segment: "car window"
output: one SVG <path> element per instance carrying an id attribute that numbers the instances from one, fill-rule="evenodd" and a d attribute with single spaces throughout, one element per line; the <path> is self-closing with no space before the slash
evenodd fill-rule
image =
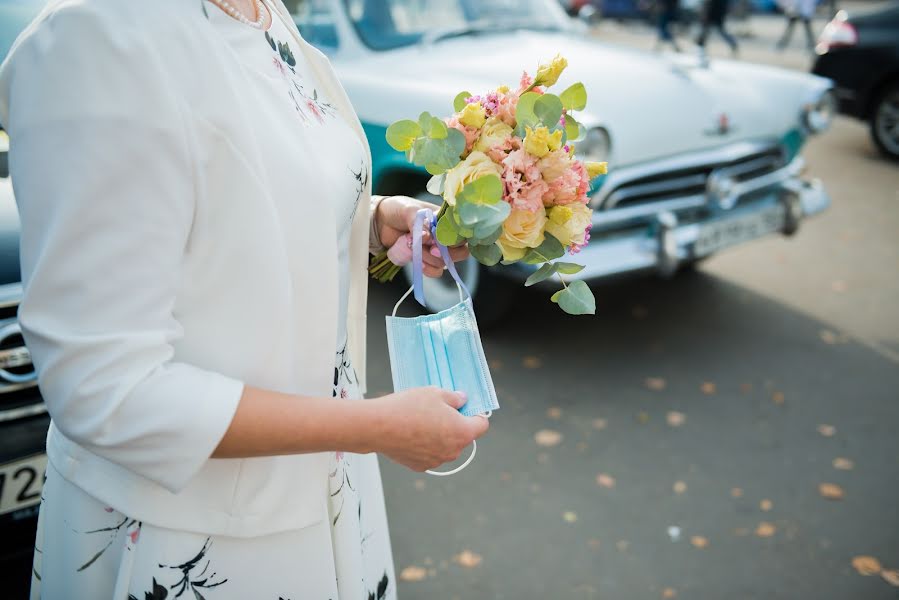
<path id="1" fill-rule="evenodd" d="M 326 53 L 331 53 L 339 48 L 339 39 L 335 20 L 333 2 L 329 0 L 288 0 L 284 3 L 290 11 L 301 34 L 306 41 Z"/>

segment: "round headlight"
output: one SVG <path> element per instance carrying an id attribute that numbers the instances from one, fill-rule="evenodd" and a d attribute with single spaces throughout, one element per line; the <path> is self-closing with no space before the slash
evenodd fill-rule
<path id="1" fill-rule="evenodd" d="M 589 129 L 583 141 L 575 144 L 578 156 L 584 160 L 601 162 L 608 161 L 611 154 L 611 140 L 608 131 L 602 127 L 597 127 Z"/>
<path id="2" fill-rule="evenodd" d="M 820 133 L 828 129 L 837 111 L 837 102 L 834 93 L 830 90 L 826 90 L 816 98 L 803 106 L 803 124 L 809 132 L 815 134 Z"/>

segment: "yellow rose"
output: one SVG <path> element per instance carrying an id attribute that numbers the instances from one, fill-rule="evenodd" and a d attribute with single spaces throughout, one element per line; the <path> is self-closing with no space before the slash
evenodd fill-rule
<path id="1" fill-rule="evenodd" d="M 479 129 L 484 126 L 486 119 L 486 110 L 479 102 L 473 102 L 466 105 L 460 114 L 459 118 L 459 122 L 468 127 Z"/>
<path id="2" fill-rule="evenodd" d="M 473 151 L 464 160 L 451 170 L 447 171 L 444 184 L 444 199 L 451 207 L 456 205 L 456 196 L 466 184 L 487 175 L 502 176 L 502 168 L 494 162 L 483 152 Z"/>
<path id="3" fill-rule="evenodd" d="M 548 64 L 543 64 L 539 66 L 535 79 L 534 84 L 548 87 L 554 85 L 558 80 L 561 74 L 568 65 L 567 60 L 560 55 L 557 54 L 555 58 Z"/>
<path id="4" fill-rule="evenodd" d="M 477 141 L 474 146 L 474 150 L 485 152 L 489 150 L 494 146 L 501 144 L 513 134 L 513 128 L 506 124 L 496 117 L 490 117 L 486 122 Z"/>
<path id="5" fill-rule="evenodd" d="M 541 158 L 545 156 L 551 151 L 557 150 L 561 147 L 562 135 L 562 131 L 558 130 L 550 134 L 548 128 L 540 126 L 533 130 L 526 126 L 526 137 L 524 143 L 524 147 L 525 151 L 534 156 Z"/>
<path id="6" fill-rule="evenodd" d="M 507 94 L 510 90 L 509 86 L 503 85 L 502 85 L 497 88 L 497 93 L 503 94 Z"/>
<path id="7" fill-rule="evenodd" d="M 607 174 L 607 162 L 596 162 L 588 161 L 584 163 L 588 176 L 591 180 L 597 176 Z"/>
<path id="8" fill-rule="evenodd" d="M 546 212 L 542 205 L 537 212 L 520 209 L 513 209 L 503 224 L 503 231 L 497 242 L 505 260 L 519 260 L 524 256 L 528 248 L 535 248 L 544 242 L 544 227 L 547 223 Z"/>
<path id="9" fill-rule="evenodd" d="M 580 203 L 570 204 L 571 205 L 558 206 L 548 209 L 545 230 L 555 237 L 566 247 L 572 244 L 583 244 L 585 231 L 592 221 L 592 212 L 590 208 Z"/>

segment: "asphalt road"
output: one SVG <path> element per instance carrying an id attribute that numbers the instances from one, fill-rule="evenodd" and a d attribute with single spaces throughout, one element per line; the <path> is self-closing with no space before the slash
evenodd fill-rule
<path id="1" fill-rule="evenodd" d="M 706 262 L 700 271 L 670 280 L 637 279 L 594 286 L 599 308 L 595 317 L 568 317 L 551 304 L 544 290 L 521 290 L 506 322 L 483 335 L 501 405 L 471 467 L 450 479 L 422 476 L 382 460 L 396 565 L 408 581 L 399 582 L 401 599 L 701 599 L 870 600 L 899 598 L 899 590 L 880 575 L 862 576 L 852 564 L 856 557 L 873 557 L 887 570 L 899 567 L 899 168 L 877 157 L 863 124 L 840 118 L 828 134 L 811 142 L 805 151 L 810 175 L 822 178 L 834 200 L 829 212 L 804 224 L 795 239 L 773 237 L 728 251 Z M 382 318 L 402 289 L 373 284 L 370 314 L 370 394 L 391 390 Z"/>

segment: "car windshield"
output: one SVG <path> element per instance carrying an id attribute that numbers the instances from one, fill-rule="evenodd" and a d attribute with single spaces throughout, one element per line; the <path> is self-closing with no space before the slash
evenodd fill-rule
<path id="1" fill-rule="evenodd" d="M 425 42 L 434 42 L 452 37 L 521 29 L 538 30 L 560 30 L 566 27 L 566 19 L 555 0 L 344 0 L 348 14 L 363 42 L 375 50 L 385 50 Z"/>

